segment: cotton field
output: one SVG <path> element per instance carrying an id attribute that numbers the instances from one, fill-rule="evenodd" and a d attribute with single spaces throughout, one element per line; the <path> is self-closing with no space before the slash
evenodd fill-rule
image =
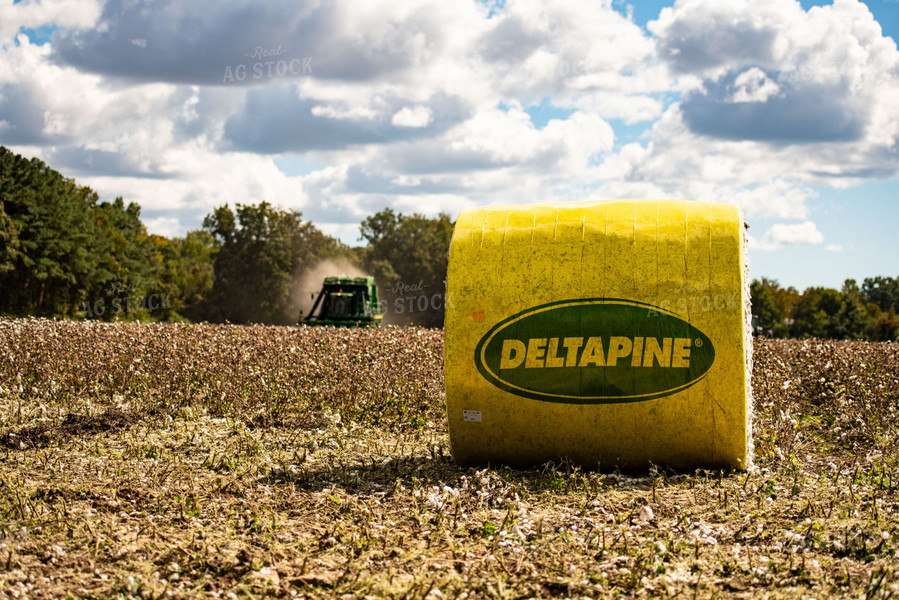
<path id="1" fill-rule="evenodd" d="M 0 320 L 0 598 L 150 598 L 369 597 L 373 598 L 658 597 L 895 597 L 899 592 L 896 554 L 899 549 L 899 343 L 756 340 L 753 370 L 755 465 L 749 472 L 674 472 L 659 466 L 644 472 L 586 471 L 561 461 L 525 471 L 496 466 L 462 470 L 451 459 L 443 410 L 442 331 L 413 328 L 356 329 Z"/>

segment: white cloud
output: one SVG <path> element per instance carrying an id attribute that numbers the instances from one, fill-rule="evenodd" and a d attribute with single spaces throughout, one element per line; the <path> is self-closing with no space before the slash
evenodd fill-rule
<path id="1" fill-rule="evenodd" d="M 838 166 L 837 173 L 845 175 L 859 170 L 882 169 L 895 171 L 895 141 L 899 131 L 899 116 L 892 107 L 899 98 L 899 54 L 893 41 L 883 36 L 876 21 L 863 3 L 853 0 L 839 0 L 832 6 L 816 7 L 805 13 L 797 3 L 779 0 L 720 2 L 713 0 L 691 0 L 663 10 L 658 20 L 649 26 L 659 39 L 661 53 L 675 72 L 703 78 L 703 93 L 691 92 L 684 99 L 681 114 L 690 130 L 704 136 L 733 140 L 755 140 L 777 144 L 808 144 L 805 155 L 829 171 L 836 165 L 821 165 L 832 158 L 825 147 L 810 146 L 824 141 L 853 144 L 853 160 Z"/>
<path id="2" fill-rule="evenodd" d="M 83 126 L 86 121 L 96 118 L 103 102 L 111 94 L 100 89 L 98 77 L 83 74 L 72 68 L 60 67 L 48 62 L 49 46 L 31 44 L 27 36 L 20 33 L 15 46 L 0 47 L 3 58 L 0 62 L 0 120 L 5 120 L 10 124 L 3 143 L 19 145 L 35 144 L 40 145 L 70 143 L 82 137 L 85 132 Z"/>
<path id="3" fill-rule="evenodd" d="M 478 68 L 468 82 L 480 81 L 503 96 L 535 104 L 545 97 L 551 97 L 558 105 L 597 111 L 604 118 L 619 118 L 631 122 L 652 118 L 661 113 L 661 105 L 645 94 L 666 90 L 670 84 L 667 72 L 654 66 L 654 43 L 640 28 L 613 9 L 610 2 L 582 2 L 578 0 L 510 0 L 489 20 L 470 51 L 477 53 L 471 59 Z"/>
<path id="4" fill-rule="evenodd" d="M 358 120 L 372 120 L 378 116 L 378 112 L 368 107 L 360 106 L 347 107 L 342 109 L 331 105 L 316 105 L 311 108 L 310 113 L 314 116 L 318 116 L 333 119 Z"/>
<path id="5" fill-rule="evenodd" d="M 796 224 L 776 224 L 771 226 L 762 239 L 753 245 L 760 250 L 777 250 L 786 246 L 818 245 L 824 242 L 824 236 L 813 222 L 808 221 Z"/>
<path id="6" fill-rule="evenodd" d="M 433 116 L 429 107 L 418 105 L 413 107 L 404 107 L 393 115 L 391 122 L 394 126 L 416 128 L 424 127 L 432 122 Z"/>
<path id="7" fill-rule="evenodd" d="M 765 102 L 772 96 L 780 93 L 780 87 L 773 81 L 760 69 L 753 67 L 737 76 L 734 83 L 736 90 L 733 95 L 732 102 Z"/>
<path id="8" fill-rule="evenodd" d="M 208 12 L 202 4 L 186 7 L 164 1 L 148 12 L 129 4 L 113 5 L 88 27 L 75 24 L 38 57 L 34 50 L 9 83 L 13 92 L 33 91 L 19 103 L 36 116 L 30 137 L 23 135 L 16 145 L 55 142 L 44 154 L 52 165 L 107 195 L 120 195 L 137 202 L 155 219 L 161 210 L 196 211 L 226 202 L 272 201 L 291 204 L 326 222 L 357 219 L 388 205 L 455 212 L 473 196 L 484 202 L 512 186 L 522 200 L 551 196 L 584 176 L 592 161 L 612 151 L 614 135 L 603 115 L 635 122 L 658 116 L 663 105 L 649 94 L 665 89 L 666 75 L 656 67 L 640 68 L 652 59 L 653 44 L 641 30 L 606 5 L 562 0 L 546 3 L 512 0 L 488 20 L 485 7 L 471 0 L 372 3 L 363 9 L 346 2 L 301 11 L 270 7 L 238 20 L 239 9 Z M 247 61 L 246 53 L 258 47 L 283 49 L 285 58 L 310 55 L 315 72 L 298 79 L 262 78 L 248 93 L 246 85 L 220 85 L 223 68 Z M 275 169 L 267 154 L 316 151 L 319 161 L 343 166 L 289 179 Z M 523 107 L 546 96 L 576 112 L 536 130 Z M 67 95 L 54 94 L 51 85 L 68 72 Z M 32 89 L 40 74 L 46 74 L 47 86 Z M 207 14 L 198 30 L 194 14 Z"/>
<path id="9" fill-rule="evenodd" d="M 17 4 L 12 0 L 0 0 L 0 45 L 4 44 L 13 39 L 21 29 L 38 29 L 45 26 L 89 28 L 95 24 L 100 14 L 100 3 L 95 0 L 25 0 Z"/>
<path id="10" fill-rule="evenodd" d="M 182 230 L 178 219 L 173 217 L 159 217 L 153 219 L 145 220 L 145 225 L 147 229 L 148 233 L 168 237 L 183 236 L 186 232 Z"/>
<path id="11" fill-rule="evenodd" d="M 649 28 L 658 40 L 660 55 L 680 78 L 678 85 L 685 90 L 682 102 L 672 104 L 654 124 L 647 144 L 623 146 L 594 170 L 596 178 L 603 181 L 600 191 L 609 195 L 623 193 L 740 202 L 750 217 L 807 219 L 815 186 L 845 187 L 872 177 L 892 177 L 899 171 L 899 91 L 899 53 L 893 40 L 883 37 L 866 6 L 854 0 L 839 0 L 831 7 L 817 7 L 805 13 L 797 3 L 778 0 L 719 2 L 712 0 L 686 0 L 666 9 Z"/>

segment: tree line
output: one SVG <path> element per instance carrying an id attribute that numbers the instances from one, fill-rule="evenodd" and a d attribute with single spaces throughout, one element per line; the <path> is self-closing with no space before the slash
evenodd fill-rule
<path id="1" fill-rule="evenodd" d="M 300 316 L 302 299 L 295 288 L 304 275 L 324 260 L 339 261 L 376 276 L 388 316 L 411 293 L 443 289 L 452 223 L 448 214 L 430 218 L 418 214 L 404 215 L 386 209 L 367 219 L 359 229 L 367 245 L 353 248 L 322 232 L 299 212 L 265 203 L 217 207 L 204 219 L 202 228 L 178 238 L 149 234 L 140 219 L 140 206 L 117 197 L 113 202 L 100 202 L 95 191 L 59 174 L 37 158 L 27 159 L 0 146 L 0 315 L 80 319 L 295 324 Z M 407 312 L 395 321 L 434 327 L 443 326 L 443 306 Z"/>
<path id="2" fill-rule="evenodd" d="M 783 288 L 774 280 L 764 278 L 752 281 L 751 286 L 752 311 L 755 329 L 758 334 L 774 337 L 850 339 L 859 339 L 875 341 L 891 341 L 899 339 L 899 278 L 878 276 L 864 279 L 860 287 L 854 279 L 847 279 L 840 290 L 822 287 L 811 287 L 800 293 L 793 287 Z"/>
<path id="3" fill-rule="evenodd" d="M 432 219 L 419 214 L 405 215 L 386 209 L 364 220 L 359 227 L 364 246 L 351 247 L 323 232 L 297 212 L 267 203 L 216 207 L 204 220 L 201 228 L 178 238 L 149 234 L 140 219 L 140 206 L 119 199 L 101 203 L 95 191 L 61 175 L 36 158 L 27 159 L 0 146 L 0 315 L 79 319 L 296 324 L 304 301 L 297 284 L 322 261 L 341 262 L 376 277 L 387 322 L 439 327 L 443 325 L 445 277 L 453 222 L 446 213 Z M 757 333 L 780 337 L 814 337 L 895 340 L 899 331 L 899 278 L 877 277 L 864 280 L 861 286 L 848 279 L 841 290 L 813 287 L 801 293 L 764 278 L 751 283 L 753 315 Z"/>

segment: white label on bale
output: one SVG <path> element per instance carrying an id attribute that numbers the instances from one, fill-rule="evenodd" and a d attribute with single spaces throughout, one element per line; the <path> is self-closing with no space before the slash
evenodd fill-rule
<path id="1" fill-rule="evenodd" d="M 470 422 L 482 422 L 482 415 L 481 411 L 475 410 L 463 410 L 463 421 Z"/>

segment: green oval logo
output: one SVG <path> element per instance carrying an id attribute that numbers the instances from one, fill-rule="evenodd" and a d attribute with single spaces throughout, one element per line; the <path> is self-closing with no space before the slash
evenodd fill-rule
<path id="1" fill-rule="evenodd" d="M 712 342 L 706 335 L 673 313 L 649 304 L 623 299 L 592 298 L 553 302 L 525 310 L 498 323 L 480 340 L 475 351 L 475 362 L 481 375 L 494 385 L 510 393 L 541 401 L 577 404 L 623 403 L 651 400 L 684 390 L 703 378 L 714 362 L 715 352 Z"/>

